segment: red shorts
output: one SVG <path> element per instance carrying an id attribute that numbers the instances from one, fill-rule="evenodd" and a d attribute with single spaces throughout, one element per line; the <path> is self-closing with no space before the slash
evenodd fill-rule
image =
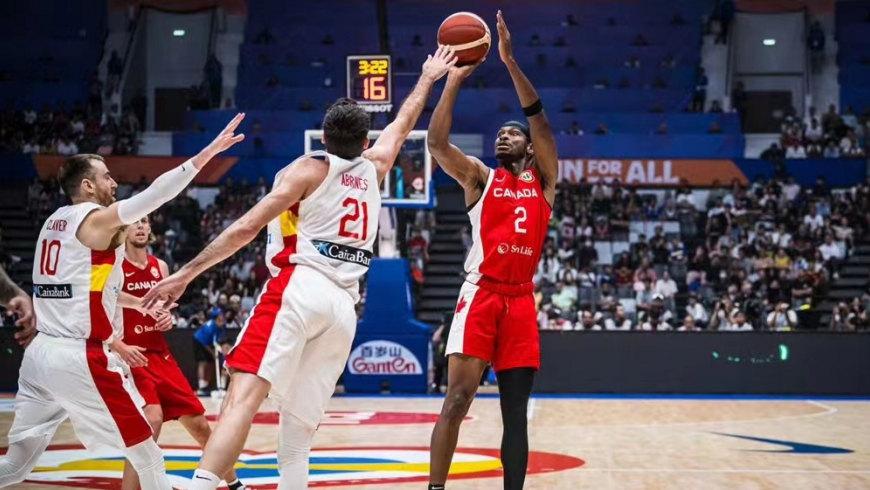
<path id="1" fill-rule="evenodd" d="M 149 364 L 145 367 L 133 368 L 131 372 L 136 386 L 146 405 L 160 405 L 163 412 L 163 421 L 177 420 L 181 416 L 205 414 L 204 407 L 195 394 L 188 381 L 175 360 L 169 352 L 145 352 Z"/>
<path id="2" fill-rule="evenodd" d="M 476 284 L 465 282 L 462 287 L 448 338 L 446 351 L 447 355 L 458 353 L 479 358 L 492 363 L 496 372 L 513 368 L 528 367 L 540 369 L 540 346 L 535 303 L 531 284 L 516 286 L 491 283 L 482 279 Z"/>

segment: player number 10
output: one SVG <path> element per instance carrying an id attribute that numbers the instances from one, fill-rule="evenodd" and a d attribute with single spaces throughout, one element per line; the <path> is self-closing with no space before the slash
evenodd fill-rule
<path id="1" fill-rule="evenodd" d="M 366 77 L 364 80 L 364 91 L 363 95 L 365 100 L 378 101 L 386 100 L 387 94 L 386 86 L 384 85 L 385 77 L 381 76 L 375 76 L 373 77 Z"/>

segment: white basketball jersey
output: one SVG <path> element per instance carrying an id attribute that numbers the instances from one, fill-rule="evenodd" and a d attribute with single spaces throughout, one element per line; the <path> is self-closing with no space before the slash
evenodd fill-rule
<path id="1" fill-rule="evenodd" d="M 359 279 L 368 270 L 378 229 L 381 199 L 375 166 L 372 162 L 361 157 L 349 161 L 325 152 L 316 152 L 306 155 L 328 159 L 329 170 L 322 183 L 312 194 L 283 213 L 268 225 L 267 263 L 273 276 L 277 276 L 283 269 L 293 264 L 305 265 L 320 272 L 351 294 L 355 302 L 359 300 Z M 276 184 L 292 164 L 275 175 Z"/>
<path id="2" fill-rule="evenodd" d="M 60 208 L 49 217 L 41 229 L 36 247 L 33 269 L 33 299 L 38 331 L 54 337 L 85 339 L 110 342 L 122 336 L 123 324 L 114 321 L 120 309 L 115 309 L 123 280 L 121 264 L 125 251 L 123 244 L 113 251 L 94 251 L 83 245 L 76 236 L 79 226 L 91 212 L 103 206 L 93 203 L 81 203 Z"/>

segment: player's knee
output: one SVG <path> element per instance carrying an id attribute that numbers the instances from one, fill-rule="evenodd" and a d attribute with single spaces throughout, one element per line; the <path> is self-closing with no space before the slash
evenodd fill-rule
<path id="1" fill-rule="evenodd" d="M 0 458 L 0 488 L 20 483 L 24 481 L 30 471 L 31 470 L 24 465 L 16 463 L 7 457 Z"/>
<path id="2" fill-rule="evenodd" d="M 465 417 L 470 407 L 474 394 L 466 390 L 455 390 L 449 391 L 445 399 L 445 405 L 443 413 L 449 422 L 457 424 L 461 422 Z"/>
<path id="3" fill-rule="evenodd" d="M 125 455 L 138 473 L 145 472 L 164 465 L 164 461 L 162 452 L 156 442 L 152 439 L 148 439 L 138 444 L 125 449 Z"/>
<path id="4" fill-rule="evenodd" d="M 283 467 L 300 462 L 307 462 L 310 452 L 312 440 L 316 429 L 295 416 L 282 414 L 281 418 L 279 443 L 277 454 L 280 466 Z"/>

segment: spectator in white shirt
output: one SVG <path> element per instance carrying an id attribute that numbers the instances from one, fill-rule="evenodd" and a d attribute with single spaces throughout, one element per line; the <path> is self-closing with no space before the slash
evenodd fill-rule
<path id="1" fill-rule="evenodd" d="M 796 182 L 794 177 L 789 177 L 787 181 L 781 186 L 782 192 L 786 200 L 791 201 L 795 199 L 800 191 L 801 187 Z"/>
<path id="2" fill-rule="evenodd" d="M 570 261 L 566 261 L 561 269 L 556 275 L 557 280 L 564 283 L 569 283 L 573 284 L 577 282 L 579 277 L 578 271 L 573 267 L 573 263 Z"/>
<path id="3" fill-rule="evenodd" d="M 688 303 L 686 307 L 686 311 L 687 315 L 691 316 L 696 324 L 706 325 L 708 320 L 708 315 L 706 310 L 702 304 L 698 300 L 697 295 L 691 294 L 688 299 Z"/>
<path id="4" fill-rule="evenodd" d="M 805 137 L 809 140 L 814 142 L 820 140 L 823 135 L 823 131 L 817 119 L 813 117 L 810 121 L 805 131 Z"/>
<path id="5" fill-rule="evenodd" d="M 679 331 L 699 331 L 701 330 L 697 325 L 693 316 L 688 314 L 684 319 L 684 324 L 677 329 Z"/>
<path id="6" fill-rule="evenodd" d="M 561 268 L 561 265 L 559 261 L 554 255 L 551 250 L 547 250 L 546 255 L 541 258 L 534 281 L 535 283 L 539 283 L 543 280 L 548 282 L 550 284 L 556 284 L 556 276 Z"/>
<path id="7" fill-rule="evenodd" d="M 657 318 L 651 317 L 645 322 L 639 326 L 639 330 L 650 331 L 669 331 L 674 329 L 669 323 L 665 321 L 661 321 Z"/>
<path id="8" fill-rule="evenodd" d="M 775 309 L 767 315 L 767 325 L 770 330 L 783 331 L 789 331 L 795 329 L 797 326 L 798 321 L 796 313 L 793 309 L 790 308 L 788 303 L 783 302 L 776 305 Z"/>
<path id="9" fill-rule="evenodd" d="M 587 310 L 584 310 L 578 314 L 580 321 L 575 325 L 575 330 L 601 330 L 602 328 L 598 321 L 599 315 Z"/>
<path id="10" fill-rule="evenodd" d="M 66 138 L 61 138 L 61 139 L 57 147 L 57 153 L 61 155 L 74 155 L 78 153 L 78 148 L 75 142 L 71 141 Z"/>
<path id="11" fill-rule="evenodd" d="M 625 310 L 622 305 L 618 305 L 612 318 L 609 318 L 604 321 L 606 330 L 626 331 L 631 330 L 632 322 L 626 316 Z"/>
<path id="12" fill-rule="evenodd" d="M 806 152 L 804 147 L 799 144 L 794 144 L 796 145 L 791 145 L 787 148 L 785 157 L 788 159 L 806 159 Z"/>
<path id="13" fill-rule="evenodd" d="M 677 283 L 670 277 L 669 273 L 666 269 L 663 273 L 661 278 L 656 281 L 653 294 L 662 296 L 664 301 L 665 308 L 671 311 L 676 310 L 675 305 L 674 298 L 678 291 Z"/>
<path id="14" fill-rule="evenodd" d="M 22 145 L 22 154 L 39 154 L 40 151 L 39 144 L 32 140 Z"/>
<path id="15" fill-rule="evenodd" d="M 833 259 L 842 259 L 842 252 L 837 244 L 833 242 L 833 238 L 829 233 L 825 238 L 825 242 L 819 246 L 819 250 L 822 255 L 824 261 L 827 262 Z"/>
<path id="16" fill-rule="evenodd" d="M 24 122 L 29 125 L 33 125 L 36 121 L 37 117 L 37 115 L 36 111 L 32 108 L 29 108 L 25 110 L 24 115 Z"/>
<path id="17" fill-rule="evenodd" d="M 752 331 L 753 329 L 751 324 L 747 323 L 745 314 L 741 311 L 738 310 L 733 316 L 733 322 L 726 327 L 720 324 L 719 331 Z"/>
<path id="18" fill-rule="evenodd" d="M 803 223 L 809 226 L 810 230 L 813 231 L 824 225 L 824 221 L 823 217 L 819 214 L 815 205 L 814 204 L 811 208 L 810 214 L 804 216 Z"/>

